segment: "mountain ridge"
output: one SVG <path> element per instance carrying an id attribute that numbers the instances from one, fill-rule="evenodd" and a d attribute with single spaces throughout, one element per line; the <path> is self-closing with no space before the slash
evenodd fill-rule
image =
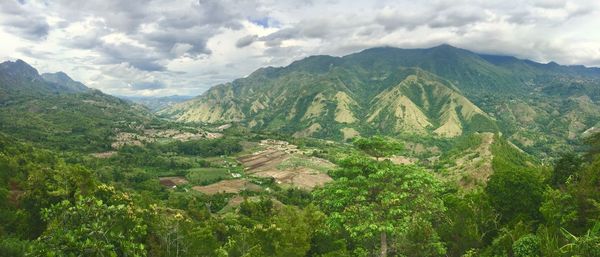
<path id="1" fill-rule="evenodd" d="M 64 72 L 39 74 L 37 70 L 22 60 L 0 63 L 0 131 L 28 141 L 51 145 L 60 149 L 79 149 L 85 151 L 98 151 L 107 150 L 111 147 L 108 139 L 115 136 L 117 130 L 130 129 L 131 124 L 138 125 L 152 121 L 155 117 L 151 113 L 116 97 L 102 93 L 100 90 L 91 89 L 79 82 L 73 80 Z"/>
<path id="2" fill-rule="evenodd" d="M 552 63 L 544 64 L 512 57 L 481 54 L 447 45 L 432 48 L 406 49 L 387 47 L 372 48 L 340 57 L 321 55 L 304 58 L 284 67 L 266 67 L 258 69 L 246 77 L 212 87 L 206 92 L 190 100 L 159 111 L 162 116 L 185 122 L 220 123 L 238 122 L 256 130 L 270 130 L 297 135 L 346 140 L 350 135 L 368 135 L 380 133 L 392 136 L 402 134 L 433 135 L 439 137 L 454 137 L 473 132 L 502 132 L 519 147 L 545 154 L 550 149 L 563 146 L 600 121 L 600 89 L 600 69 L 581 66 L 565 66 Z M 400 90 L 396 87 L 411 74 L 421 78 L 416 85 Z M 460 110 L 478 110 L 475 119 Z M 394 97 L 380 95 L 386 90 L 396 92 Z M 544 138 L 537 146 L 527 142 L 539 138 Z M 428 84 L 443 85 L 434 88 Z M 520 109 L 533 111 L 520 113 Z M 374 115 L 377 110 L 385 114 Z M 371 108 L 379 103 L 379 108 Z"/>

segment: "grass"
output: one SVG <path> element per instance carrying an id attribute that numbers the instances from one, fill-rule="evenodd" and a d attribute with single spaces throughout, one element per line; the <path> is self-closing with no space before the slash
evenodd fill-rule
<path id="1" fill-rule="evenodd" d="M 205 185 L 213 183 L 231 177 L 227 169 L 223 168 L 194 168 L 188 170 L 186 177 L 190 182 L 191 184 L 198 185 Z"/>

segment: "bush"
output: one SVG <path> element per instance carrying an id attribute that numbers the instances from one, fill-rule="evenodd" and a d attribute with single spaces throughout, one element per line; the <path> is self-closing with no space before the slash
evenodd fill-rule
<path id="1" fill-rule="evenodd" d="M 528 234 L 520 238 L 514 242 L 513 247 L 513 253 L 515 257 L 535 257 L 540 256 L 540 245 L 539 240 L 536 236 L 532 234 Z"/>

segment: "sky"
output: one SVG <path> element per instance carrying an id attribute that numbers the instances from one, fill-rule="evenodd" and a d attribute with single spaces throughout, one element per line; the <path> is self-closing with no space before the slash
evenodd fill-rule
<path id="1" fill-rule="evenodd" d="M 246 76 L 262 66 L 285 66 L 298 59 L 317 54 L 341 56 L 372 47 L 387 46 L 406 48 L 426 48 L 446 43 L 480 53 L 509 55 L 545 63 L 551 61 L 566 65 L 575 64 L 600 67 L 600 0 L 524 0 L 518 1 L 474 0 L 383 1 L 335 0 L 90 0 L 83 1 L 63 0 L 0 0 L 0 61 L 22 59 L 42 72 L 63 71 L 76 80 L 110 94 L 147 96 L 190 95 L 200 94 L 212 86 Z"/>

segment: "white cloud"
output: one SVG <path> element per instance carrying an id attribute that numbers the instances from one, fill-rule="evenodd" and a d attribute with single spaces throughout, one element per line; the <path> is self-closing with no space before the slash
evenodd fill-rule
<path id="1" fill-rule="evenodd" d="M 43 72 L 63 71 L 90 86 L 115 94 L 134 95 L 199 94 L 211 86 L 245 76 L 258 68 L 268 65 L 280 66 L 288 64 L 296 59 L 316 54 L 345 55 L 365 48 L 385 45 L 410 48 L 431 46 L 446 43 L 478 52 L 511 55 L 543 62 L 554 61 L 564 64 L 579 64 L 600 66 L 600 31 L 600 2 L 581 0 L 552 0 L 502 1 L 498 0 L 366 1 L 226 0 L 153 0 L 27 1 L 7 0 L 0 2 L 0 57 L 8 59 L 22 58 Z"/>

